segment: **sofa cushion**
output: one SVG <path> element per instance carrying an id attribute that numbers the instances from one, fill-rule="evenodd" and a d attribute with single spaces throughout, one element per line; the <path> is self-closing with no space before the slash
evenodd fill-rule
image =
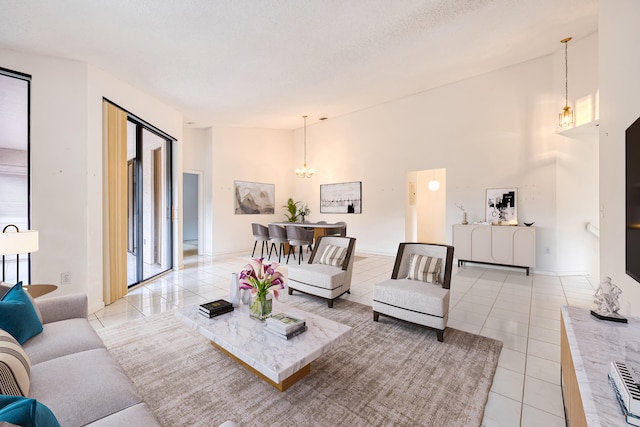
<path id="1" fill-rule="evenodd" d="M 61 427 L 52 411 L 43 404 L 31 398 L 27 398 L 19 396 L 6 396 L 2 395 L 0 398 L 0 421 L 1 421 L 24 427 Z"/>
<path id="2" fill-rule="evenodd" d="M 24 344 L 28 340 L 42 331 L 42 324 L 29 297 L 22 287 L 22 282 L 19 282 L 3 295 L 0 301 L 0 328 L 5 330 L 11 334 L 20 344 Z"/>
<path id="3" fill-rule="evenodd" d="M 289 281 L 295 281 L 307 284 L 312 284 L 315 286 L 327 289 L 334 289 L 343 285 L 345 280 L 346 271 L 334 266 L 319 264 L 305 264 L 297 267 L 289 267 L 288 276 Z"/>
<path id="4" fill-rule="evenodd" d="M 333 245 L 327 245 L 325 248 L 323 253 L 318 262 L 320 264 L 329 265 L 342 268 L 347 251 L 347 248 L 337 246 Z"/>
<path id="5" fill-rule="evenodd" d="M 108 351 L 104 348 L 88 350 L 60 357 L 31 365 L 31 396 L 48 406 L 56 416 L 62 426 L 82 426 L 108 416 L 116 412 L 141 402 L 132 383 Z"/>
<path id="6" fill-rule="evenodd" d="M 373 300 L 396 307 L 401 307 L 405 309 L 434 316 L 443 317 L 448 313 L 449 307 L 449 289 L 442 288 L 441 285 L 425 283 L 407 279 L 389 279 L 374 286 L 374 291 Z"/>
<path id="7" fill-rule="evenodd" d="M 28 356 L 18 342 L 7 332 L 0 329 L 0 394 L 18 396 L 28 396 L 30 383 L 30 361 Z"/>
<path id="8" fill-rule="evenodd" d="M 410 254 L 410 261 L 409 270 L 407 278 L 411 280 L 417 280 L 429 283 L 439 283 L 439 278 L 442 265 L 442 260 L 443 259 L 415 254 Z"/>
<path id="9" fill-rule="evenodd" d="M 30 357 L 32 366 L 44 361 L 74 353 L 91 349 L 104 348 L 103 343 L 89 322 L 83 318 L 74 318 L 70 319 L 49 323 L 43 325 L 43 332 L 32 338 L 24 344 L 24 349 Z"/>
<path id="10" fill-rule="evenodd" d="M 148 407 L 145 403 L 140 403 L 127 408 L 96 421 L 90 424 L 91 427 L 122 427 L 139 426 L 143 427 L 156 426 L 160 426 Z"/>

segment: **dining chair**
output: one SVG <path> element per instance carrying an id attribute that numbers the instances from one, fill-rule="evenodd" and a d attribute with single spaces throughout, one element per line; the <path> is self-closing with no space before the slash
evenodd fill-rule
<path id="1" fill-rule="evenodd" d="M 255 239 L 254 245 L 252 253 L 252 258 L 254 257 L 256 246 L 258 241 L 262 241 L 261 252 L 261 258 L 265 257 L 264 256 L 264 251 L 265 245 L 269 251 L 268 243 L 269 239 L 269 232 L 268 227 L 256 223 L 252 223 L 252 232 Z"/>
<path id="2" fill-rule="evenodd" d="M 288 243 L 287 233 L 285 228 L 279 225 L 275 224 L 269 224 L 268 227 L 269 235 L 271 242 L 268 259 L 270 260 L 273 249 L 275 248 L 279 264 L 281 261 L 281 257 L 285 249 L 285 244 L 289 244 Z M 278 250 L 278 243 L 280 248 L 278 252 Z"/>
<path id="3" fill-rule="evenodd" d="M 295 261 L 295 251 L 294 247 L 299 247 L 299 252 L 298 263 L 302 262 L 303 254 L 303 246 L 312 247 L 314 237 L 314 233 L 313 229 L 307 229 L 303 227 L 291 226 L 286 227 L 287 237 L 289 245 L 289 250 L 287 256 L 287 260 L 286 262 L 288 265 L 289 257 L 293 251 Z"/>

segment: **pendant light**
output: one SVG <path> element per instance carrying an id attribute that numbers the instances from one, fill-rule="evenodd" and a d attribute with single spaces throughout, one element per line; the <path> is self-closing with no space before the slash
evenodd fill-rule
<path id="1" fill-rule="evenodd" d="M 307 116 L 305 115 L 306 116 L 302 116 L 304 120 L 304 164 L 303 168 L 297 168 L 295 172 L 298 177 L 305 178 L 310 178 L 315 172 L 316 171 L 312 168 L 307 168 L 306 159 L 306 122 Z"/>
<path id="2" fill-rule="evenodd" d="M 436 169 L 432 170 L 432 179 L 427 185 L 429 189 L 430 190 L 435 192 L 436 191 L 440 188 L 440 183 L 435 177 L 435 170 Z"/>
<path id="3" fill-rule="evenodd" d="M 571 108 L 568 104 L 568 64 L 567 57 L 568 43 L 573 37 L 568 37 L 560 41 L 565 45 L 565 105 L 562 112 L 559 115 L 559 126 L 563 127 L 567 127 L 573 125 L 574 121 L 574 114 Z"/>

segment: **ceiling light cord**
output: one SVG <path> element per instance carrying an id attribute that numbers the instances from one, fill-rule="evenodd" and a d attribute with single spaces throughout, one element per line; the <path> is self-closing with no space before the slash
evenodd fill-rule
<path id="1" fill-rule="evenodd" d="M 565 106 L 568 106 L 568 40 L 564 43 L 565 45 Z"/>
<path id="2" fill-rule="evenodd" d="M 305 178 L 310 178 L 316 171 L 312 168 L 307 168 L 307 162 L 306 164 L 307 156 L 307 152 L 306 141 L 307 137 L 306 120 L 308 116 L 304 115 L 303 117 L 304 121 L 304 164 L 303 168 L 298 168 L 294 171 L 298 177 Z"/>

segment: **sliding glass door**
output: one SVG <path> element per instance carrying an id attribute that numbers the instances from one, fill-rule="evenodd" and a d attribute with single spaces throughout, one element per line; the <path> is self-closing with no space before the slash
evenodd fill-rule
<path id="1" fill-rule="evenodd" d="M 172 202 L 171 139 L 165 137 L 139 122 L 130 118 L 127 124 L 127 235 L 127 274 L 128 286 L 133 286 L 168 270 L 172 267 Z"/>
<path id="2" fill-rule="evenodd" d="M 0 233 L 7 226 L 7 232 L 15 232 L 17 227 L 21 232 L 30 229 L 30 186 L 29 119 L 30 76 L 20 73 L 0 68 Z M 30 283 L 30 255 L 21 255 L 7 254 L 3 259 L 2 263 L 3 271 L 0 275 L 0 281 L 4 281 L 14 284 L 21 280 L 25 284 Z M 9 223 L 16 227 L 8 227 Z"/>

